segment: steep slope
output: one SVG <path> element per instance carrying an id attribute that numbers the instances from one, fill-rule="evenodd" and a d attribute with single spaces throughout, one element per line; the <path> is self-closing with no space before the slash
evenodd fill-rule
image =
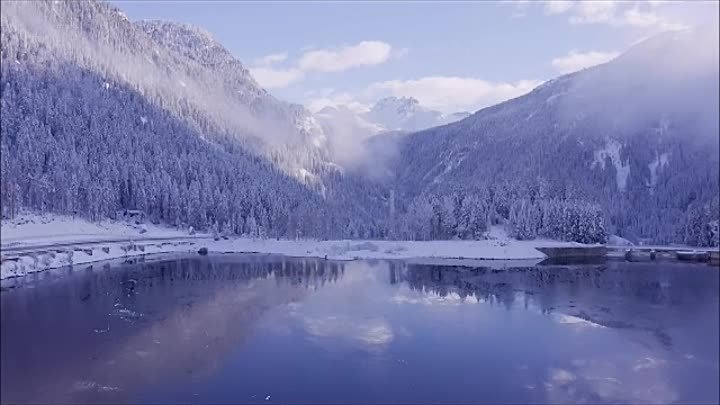
<path id="1" fill-rule="evenodd" d="M 706 204 L 718 196 L 718 27 L 707 27 L 690 31 L 664 34 L 641 43 L 609 63 L 549 81 L 526 95 L 480 111 L 456 123 L 416 133 L 404 138 L 396 167 L 396 187 L 408 198 L 424 192 L 450 190 L 459 187 L 488 191 L 495 207 L 507 218 L 512 202 L 519 199 L 577 198 L 599 202 L 612 225 L 611 231 L 636 239 L 647 238 L 661 242 L 676 241 L 687 211 Z"/>
<path id="2" fill-rule="evenodd" d="M 132 23 L 117 9 L 109 4 L 97 2 L 39 2 L 9 2 L 2 10 L 4 24 L 23 38 L 51 53 L 56 60 L 73 63 L 137 90 L 154 103 L 199 129 L 206 139 L 213 141 L 223 138 L 234 139 L 261 155 L 270 157 L 287 173 L 299 176 L 328 161 L 321 128 L 304 108 L 278 101 L 257 85 L 244 66 L 202 30 L 178 24 L 150 22 Z"/>
<path id="3" fill-rule="evenodd" d="M 350 227 L 359 235 L 371 236 L 376 222 L 349 204 L 341 210 L 285 173 L 306 175 L 316 169 L 328 176 L 336 172 L 333 165 L 326 165 L 322 133 L 302 108 L 277 101 L 259 88 L 239 63 L 201 31 L 171 24 L 150 30 L 151 24 L 133 24 L 112 5 L 92 1 L 72 2 L 4 2 L 0 16 L 2 45 L 1 100 L 2 116 L 2 184 L 0 188 L 3 216 L 14 216 L 21 209 L 81 215 L 93 219 L 115 216 L 124 209 L 141 209 L 154 221 L 256 235 L 294 237 L 298 234 L 339 238 Z"/>
<path id="4" fill-rule="evenodd" d="M 303 180 L 311 180 L 329 163 L 330 159 L 327 147 L 327 140 L 323 130 L 312 115 L 300 105 L 286 103 L 276 99 L 258 85 L 246 68 L 208 33 L 199 28 L 179 23 L 160 21 L 141 21 L 134 24 L 157 43 L 169 50 L 184 56 L 200 65 L 217 78 L 226 92 L 232 93 L 234 98 L 255 117 L 265 124 L 260 130 L 259 138 L 261 150 L 266 151 L 277 164 L 289 173 Z"/>

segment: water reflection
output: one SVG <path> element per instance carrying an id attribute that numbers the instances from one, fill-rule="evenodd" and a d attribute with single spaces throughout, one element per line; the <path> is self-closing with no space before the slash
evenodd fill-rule
<path id="1" fill-rule="evenodd" d="M 555 403 L 588 402 L 668 403 L 673 401 L 718 402 L 718 271 L 708 266 L 610 263 L 578 266 L 486 267 L 444 266 L 383 261 L 341 263 L 317 259 L 292 259 L 274 256 L 248 255 L 244 256 L 198 257 L 88 269 L 13 281 L 16 287 L 2 292 L 2 402 L 189 402 L 238 403 L 274 401 L 285 402 L 514 402 Z"/>

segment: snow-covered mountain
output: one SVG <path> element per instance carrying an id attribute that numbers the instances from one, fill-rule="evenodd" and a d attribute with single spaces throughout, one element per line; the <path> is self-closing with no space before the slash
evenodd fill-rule
<path id="1" fill-rule="evenodd" d="M 352 229 L 360 235 L 375 226 L 367 205 L 357 212 L 343 200 L 346 181 L 330 160 L 326 137 L 313 116 L 301 106 L 279 101 L 259 87 L 246 68 L 204 30 L 174 23 L 130 21 L 119 9 L 105 2 L 85 1 L 4 2 L 0 16 L 2 41 L 2 137 L 2 216 L 14 216 L 22 209 L 83 215 L 93 220 L 114 216 L 122 209 L 139 209 L 155 221 L 265 236 L 327 235 Z M 342 210 L 332 207 L 335 200 L 343 202 Z M 328 190 L 324 177 L 332 178 L 333 185 Z M 365 228 L 348 227 L 358 220 Z M 351 189 L 362 189 L 362 183 Z"/>
<path id="2" fill-rule="evenodd" d="M 331 132 L 346 131 L 364 137 L 386 132 L 412 132 L 436 126 L 443 125 L 463 119 L 471 115 L 467 112 L 458 112 L 450 114 L 446 114 L 421 106 L 417 99 L 410 97 L 389 97 L 378 100 L 367 112 L 357 112 L 342 105 L 334 107 L 328 106 L 319 111 L 315 115 L 324 127 L 331 128 Z"/>
<path id="3" fill-rule="evenodd" d="M 158 44 L 197 63 L 216 76 L 226 92 L 229 91 L 258 122 L 258 129 L 253 135 L 256 139 L 258 147 L 271 157 L 282 169 L 304 181 L 316 179 L 318 166 L 328 165 L 330 157 L 327 148 L 327 138 L 322 128 L 310 112 L 300 105 L 287 103 L 277 99 L 261 88 L 241 62 L 213 38 L 211 34 L 200 28 L 184 24 L 164 21 L 141 21 L 134 24 Z"/>
<path id="4" fill-rule="evenodd" d="M 373 179 L 379 174 L 383 179 L 387 177 L 387 163 L 395 158 L 392 152 L 397 141 L 396 135 L 385 140 L 380 139 L 390 134 L 400 135 L 457 121 L 470 116 L 470 113 L 464 112 L 445 114 L 421 106 L 418 100 L 410 97 L 389 97 L 378 100 L 367 112 L 359 112 L 343 105 L 337 106 L 328 106 L 315 113 L 315 117 L 322 127 L 327 138 L 333 160 L 351 169 L 363 168 L 362 172 L 367 173 L 367 169 L 380 165 L 376 170 L 371 170 Z M 387 144 L 388 148 L 378 154 L 380 144 Z M 382 162 L 376 160 L 380 155 Z"/>
<path id="5" fill-rule="evenodd" d="M 463 112 L 459 112 L 452 114 L 443 114 L 438 111 L 432 110 L 421 105 L 417 99 L 410 97 L 388 97 L 379 100 L 369 109 L 371 110 L 361 116 L 366 120 L 382 127 L 390 131 L 415 131 L 424 129 L 453 122 L 469 116 L 471 113 Z"/>
<path id="6" fill-rule="evenodd" d="M 260 87 L 243 65 L 204 30 L 182 24 L 154 21 L 132 22 L 112 4 L 89 1 L 4 2 L 0 15 L 2 47 L 0 68 L 1 216 L 12 217 L 26 209 L 47 213 L 80 215 L 91 220 L 114 218 L 124 210 L 142 210 L 152 221 L 257 236 L 289 237 L 442 239 L 481 237 L 489 223 L 508 223 L 515 237 L 528 238 L 539 236 L 589 242 L 605 241 L 606 225 L 623 237 L 703 244 L 716 235 L 718 196 L 718 93 L 718 55 L 717 28 L 663 35 L 640 44 L 610 63 L 551 80 L 526 95 L 466 116 L 462 113 L 445 116 L 409 98 L 383 98 L 365 114 L 338 107 L 310 114 L 305 108 L 276 99 Z"/>
<path id="7" fill-rule="evenodd" d="M 647 238 L 666 242 L 678 239 L 679 229 L 690 213 L 709 209 L 718 198 L 719 136 L 718 113 L 718 27 L 706 27 L 701 29 L 663 34 L 636 45 L 611 62 L 549 81 L 523 96 L 482 110 L 461 121 L 408 135 L 403 138 L 396 167 L 396 186 L 407 198 L 426 192 L 469 188 L 489 193 L 497 209 L 507 218 L 514 202 L 525 198 L 529 203 L 515 207 L 521 212 L 533 209 L 532 201 L 574 198 L 598 202 L 612 225 L 611 231 L 634 239 Z"/>
<path id="8" fill-rule="evenodd" d="M 41 47 L 43 58 L 77 64 L 104 76 L 109 86 L 128 85 L 140 92 L 157 105 L 199 129 L 206 140 L 215 141 L 219 138 L 234 138 L 256 153 L 270 158 L 285 172 L 302 178 L 304 173 L 315 173 L 328 159 L 325 135 L 313 116 L 301 106 L 277 100 L 258 85 L 247 69 L 207 32 L 198 28 L 176 23 L 151 21 L 132 22 L 117 8 L 102 2 L 10 2 L 3 10 L 3 26 L 15 32 L 24 44 Z"/>

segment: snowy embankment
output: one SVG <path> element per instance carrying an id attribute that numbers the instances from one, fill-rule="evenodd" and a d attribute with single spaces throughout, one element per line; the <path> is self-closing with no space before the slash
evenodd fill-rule
<path id="1" fill-rule="evenodd" d="M 215 240 L 208 235 L 188 235 L 187 231 L 150 225 L 134 225 L 116 222 L 91 223 L 84 220 L 58 216 L 26 216 L 2 223 L 2 263 L 0 267 L 0 279 L 19 276 L 47 269 L 113 259 L 160 253 L 182 253 L 195 252 L 204 247 L 211 253 L 263 253 L 302 257 L 317 257 L 338 260 L 373 259 L 415 259 L 419 258 L 448 259 L 519 260 L 546 258 L 536 247 L 580 246 L 578 244 L 545 240 L 519 241 L 510 238 L 499 228 L 493 228 L 484 241 L 369 241 L 345 240 L 341 241 L 287 240 L 236 238 Z"/>
<path id="2" fill-rule="evenodd" d="M 0 226 L 0 251 L 2 255 L 0 266 L 0 279 L 4 279 L 53 268 L 113 259 L 156 253 L 185 252 L 190 251 L 193 244 L 201 240 L 213 240 L 207 235 L 189 235 L 187 231 L 149 224 L 138 224 L 130 222 L 108 221 L 92 223 L 82 219 L 65 216 L 25 214 L 11 220 L 3 220 Z"/>
<path id="3" fill-rule="evenodd" d="M 78 218 L 68 216 L 24 214 L 10 220 L 2 220 L 0 227 L 0 242 L 3 248 L 26 246 L 30 245 L 72 242 L 85 242 L 111 238 L 162 237 L 179 237 L 188 236 L 188 232 L 172 228 L 148 224 L 137 224 L 115 221 L 105 221 L 94 223 Z"/>

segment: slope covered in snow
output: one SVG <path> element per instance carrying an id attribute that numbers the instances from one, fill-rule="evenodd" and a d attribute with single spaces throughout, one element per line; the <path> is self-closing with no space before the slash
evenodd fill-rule
<path id="1" fill-rule="evenodd" d="M 176 23 L 147 22 L 133 23 L 111 4 L 93 1 L 71 2 L 36 1 L 2 4 L 1 136 L 2 160 L 2 216 L 14 217 L 21 209 L 79 215 L 95 221 L 114 216 L 123 209 L 143 210 L 151 219 L 175 225 L 186 224 L 202 229 L 219 228 L 242 234 L 285 236 L 331 234 L 341 237 L 352 221 L 366 225 L 357 232 L 369 236 L 375 232 L 372 207 L 346 204 L 354 200 L 341 198 L 336 209 L 326 195 L 346 196 L 362 190 L 371 195 L 361 184 L 343 192 L 346 181 L 338 167 L 329 160 L 327 140 L 317 120 L 301 106 L 279 101 L 260 88 L 240 62 L 203 30 Z M 334 184 L 326 188 L 326 176 Z"/>
<path id="2" fill-rule="evenodd" d="M 326 109 L 313 116 L 300 106 L 282 102 L 261 89 L 243 64 L 204 30 L 182 24 L 156 21 L 131 22 L 112 4 L 93 1 L 3 2 L 0 104 L 0 141 L 2 179 L 0 190 L 2 218 L 12 218 L 27 209 L 35 212 L 76 215 L 97 223 L 126 210 L 142 211 L 152 222 L 261 238 L 394 239 L 479 239 L 490 225 L 505 224 L 516 239 L 542 237 L 601 243 L 610 232 L 634 241 L 650 237 L 662 242 L 680 238 L 693 244 L 710 243 L 717 234 L 718 97 L 706 89 L 718 87 L 717 39 L 716 30 L 667 34 L 648 40 L 609 63 L 549 81 L 528 94 L 467 116 L 462 113 L 447 116 L 425 108 L 412 98 L 385 98 L 362 115 L 344 108 Z M 434 127 L 407 136 L 407 130 Z"/>
<path id="3" fill-rule="evenodd" d="M 111 238 L 120 238 L 179 237 L 188 237 L 189 229 L 182 230 L 177 228 L 166 227 L 133 220 L 121 221 L 104 220 L 97 222 L 91 222 L 82 218 L 60 215 L 46 214 L 42 215 L 36 214 L 24 213 L 12 219 L 5 219 L 0 222 L 0 243 L 3 248 L 29 246 L 27 245 L 90 241 Z"/>
<path id="4" fill-rule="evenodd" d="M 711 204 L 718 199 L 718 168 L 720 164 L 718 112 L 718 27 L 705 27 L 697 29 L 660 35 L 642 42 L 608 63 L 550 80 L 524 96 L 481 110 L 461 121 L 415 133 L 403 138 L 395 167 L 395 187 L 408 199 L 427 192 L 446 193 L 459 188 L 480 191 L 505 219 L 509 219 L 514 201 L 527 200 L 530 212 L 520 215 L 521 203 L 516 203 L 516 213 L 522 217 L 539 208 L 532 200 L 576 199 L 598 203 L 611 224 L 608 231 L 633 240 L 649 238 L 659 242 L 681 241 L 690 211 L 708 212 L 712 216 Z"/>

